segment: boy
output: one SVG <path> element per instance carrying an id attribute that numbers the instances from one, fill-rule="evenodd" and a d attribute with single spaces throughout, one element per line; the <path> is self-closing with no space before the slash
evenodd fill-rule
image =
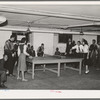
<path id="1" fill-rule="evenodd" d="M 59 48 L 56 48 L 55 55 L 61 55 L 60 50 L 59 52 Z"/>

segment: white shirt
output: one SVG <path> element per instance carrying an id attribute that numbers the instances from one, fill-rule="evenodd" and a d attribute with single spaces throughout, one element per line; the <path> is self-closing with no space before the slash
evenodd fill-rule
<path id="1" fill-rule="evenodd" d="M 73 47 L 72 48 L 72 49 L 76 49 L 77 54 L 78 53 L 82 53 L 83 51 L 83 45 L 78 45 L 80 46 L 76 45 Z"/>
<path id="2" fill-rule="evenodd" d="M 85 44 L 83 47 L 83 53 L 88 53 L 89 51 L 89 46 Z"/>

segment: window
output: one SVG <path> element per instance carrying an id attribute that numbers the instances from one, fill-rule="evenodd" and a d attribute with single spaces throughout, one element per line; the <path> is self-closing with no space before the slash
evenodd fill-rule
<path id="1" fill-rule="evenodd" d="M 14 39 L 20 42 L 22 38 L 26 38 L 26 42 L 29 42 L 29 34 L 25 34 L 25 32 L 17 31 L 13 31 L 12 34 L 14 34 L 16 38 Z"/>
<path id="2" fill-rule="evenodd" d="M 71 40 L 72 38 L 72 34 L 59 34 L 59 36 L 58 40 L 59 38 L 58 42 L 60 43 L 64 43 L 68 42 L 69 37 Z"/>

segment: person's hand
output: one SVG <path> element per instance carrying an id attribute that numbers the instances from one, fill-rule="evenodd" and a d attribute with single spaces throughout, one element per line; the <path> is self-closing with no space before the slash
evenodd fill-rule
<path id="1" fill-rule="evenodd" d="M 14 57 L 14 53 L 13 52 L 12 57 Z"/>
<path id="2" fill-rule="evenodd" d="M 69 54 L 72 54 L 72 50 L 70 50 Z"/>
<path id="3" fill-rule="evenodd" d="M 31 59 L 34 57 L 30 56 L 28 57 Z"/>
<path id="4" fill-rule="evenodd" d="M 87 56 L 87 59 L 89 59 L 89 56 Z"/>

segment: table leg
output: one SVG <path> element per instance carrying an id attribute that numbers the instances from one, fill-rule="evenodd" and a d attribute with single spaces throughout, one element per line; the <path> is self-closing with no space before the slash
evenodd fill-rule
<path id="1" fill-rule="evenodd" d="M 34 79 L 34 68 L 35 64 L 33 62 L 32 67 L 32 79 Z"/>
<path id="2" fill-rule="evenodd" d="M 58 63 L 58 78 L 60 75 L 60 63 Z"/>
<path id="3" fill-rule="evenodd" d="M 82 65 L 82 61 L 80 61 L 79 64 L 79 74 L 81 74 L 81 70 L 82 68 L 81 69 Z"/>
<path id="4" fill-rule="evenodd" d="M 44 63 L 43 68 L 43 72 L 45 72 L 45 67 L 46 65 Z"/>

